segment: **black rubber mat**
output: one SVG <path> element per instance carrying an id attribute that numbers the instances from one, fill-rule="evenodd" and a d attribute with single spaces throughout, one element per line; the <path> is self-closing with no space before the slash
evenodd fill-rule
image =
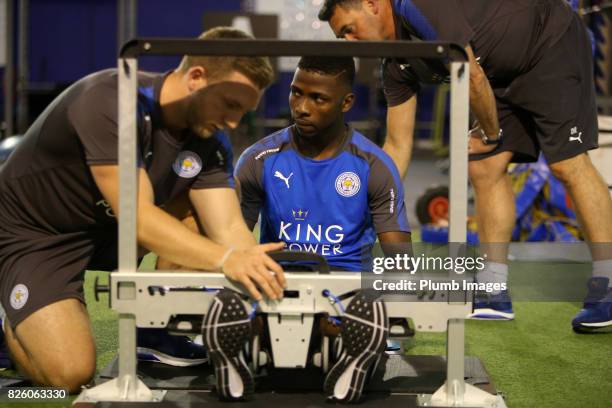
<path id="1" fill-rule="evenodd" d="M 412 393 L 432 393 L 444 383 L 446 376 L 446 362 L 443 356 L 414 356 L 404 357 L 397 355 L 386 356 L 385 364 L 380 364 L 373 377 L 365 387 L 369 391 Z M 138 375 L 149 388 L 175 390 L 210 390 L 214 385 L 213 369 L 207 365 L 185 368 L 173 367 L 157 363 L 139 363 Z M 303 369 L 274 369 L 267 372 L 264 370 L 256 376 L 256 393 L 269 392 L 280 389 L 290 392 L 321 392 L 325 375 L 315 367 Z M 472 357 L 465 357 L 466 382 L 493 390 L 488 374 L 479 359 Z M 97 382 L 103 382 L 116 376 L 118 372 L 116 360 L 101 372 Z"/>
<path id="2" fill-rule="evenodd" d="M 31 386 L 31 383 L 26 379 L 19 377 L 0 377 L 0 388 L 11 387 L 26 387 Z"/>
<path id="3" fill-rule="evenodd" d="M 80 404 L 74 408 L 86 408 L 90 406 L 97 408 L 165 408 L 242 407 L 255 408 L 288 407 L 326 408 L 335 407 L 346 407 L 351 405 L 329 402 L 321 394 L 313 393 L 301 393 L 297 394 L 275 393 L 256 394 L 249 402 L 219 402 L 215 393 L 209 392 L 188 392 L 170 391 L 163 401 L 158 403 L 136 403 L 106 402 L 93 405 Z M 416 396 L 406 395 L 392 395 L 380 393 L 366 395 L 363 400 L 354 406 L 361 408 L 379 408 L 383 406 L 387 408 L 407 408 L 416 407 Z"/>

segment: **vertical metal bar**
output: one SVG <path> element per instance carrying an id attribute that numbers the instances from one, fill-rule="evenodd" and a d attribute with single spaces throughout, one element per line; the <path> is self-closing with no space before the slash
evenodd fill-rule
<path id="1" fill-rule="evenodd" d="M 117 41 L 118 51 L 128 41 L 136 37 L 137 27 L 137 0 L 118 0 L 117 5 Z"/>
<path id="2" fill-rule="evenodd" d="M 136 157 L 137 143 L 137 59 L 133 58 L 119 59 L 118 102 L 119 162 L 119 235 L 118 239 L 119 263 L 118 273 L 134 273 L 137 268 L 137 194 L 138 186 Z M 134 315 L 120 314 L 119 319 L 119 382 L 130 384 L 136 384 L 136 328 Z"/>
<path id="3" fill-rule="evenodd" d="M 4 77 L 4 115 L 6 134 L 5 132 L 5 137 L 11 136 L 14 131 L 14 57 L 14 0 L 6 0 L 6 20 L 5 29 L 6 53 Z"/>
<path id="4" fill-rule="evenodd" d="M 19 16 L 18 51 L 18 69 L 17 92 L 18 99 L 17 104 L 17 131 L 22 134 L 27 130 L 29 117 L 28 92 L 29 70 L 29 54 L 28 50 L 29 40 L 29 0 L 19 0 Z"/>
<path id="5" fill-rule="evenodd" d="M 137 137 L 136 119 L 137 99 L 137 59 L 131 58 L 119 62 L 119 162 L 120 166 L 119 241 L 119 273 L 126 272 L 135 272 L 137 268 L 137 203 L 138 177 L 136 163 Z M 130 314 L 119 314 L 119 388 L 126 389 L 130 396 L 137 391 L 138 381 L 136 375 L 136 331 L 135 316 Z M 118 31 L 117 35 L 118 43 L 118 51 L 129 40 L 136 37 L 136 16 L 137 0 L 118 0 Z"/>
<path id="6" fill-rule="evenodd" d="M 125 27 L 124 28 L 125 17 L 125 13 L 124 0 L 117 0 L 117 40 L 117 50 L 121 50 L 122 44 L 126 43 L 125 42 L 125 37 L 124 33 Z"/>
<path id="7" fill-rule="evenodd" d="M 451 63 L 451 114 L 450 157 L 450 211 L 449 242 L 452 248 L 458 244 L 466 242 L 467 228 L 468 148 L 467 135 L 469 123 L 469 63 Z M 464 372 L 465 340 L 464 319 L 449 319 L 447 335 L 447 373 L 446 394 L 450 401 L 461 403 L 465 392 Z"/>

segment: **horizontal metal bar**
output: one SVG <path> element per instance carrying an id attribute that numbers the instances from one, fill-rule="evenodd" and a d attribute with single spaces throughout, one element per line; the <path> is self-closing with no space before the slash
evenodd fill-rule
<path id="1" fill-rule="evenodd" d="M 183 55 L 236 56 L 268 56 L 272 57 L 287 56 L 348 56 L 370 58 L 390 57 L 404 58 L 443 59 L 455 62 L 467 62 L 467 55 L 464 49 L 459 45 L 446 42 L 377 41 L 305 41 L 233 39 L 200 40 L 191 38 L 186 39 L 138 38 L 125 43 L 120 52 L 120 58 L 137 57 L 143 55 Z"/>
<path id="2" fill-rule="evenodd" d="M 121 314 L 134 314 L 138 327 L 166 327 L 171 316 L 183 314 L 205 314 L 216 292 L 201 290 L 201 285 L 209 288 L 226 287 L 244 293 L 244 289 L 229 281 L 222 273 L 184 272 L 157 271 L 153 272 L 111 273 L 111 298 L 112 308 Z M 298 298 L 285 298 L 281 301 L 262 300 L 258 305 L 263 313 L 300 314 L 327 313 L 331 315 L 339 315 L 339 307 L 329 302 L 322 292 L 326 290 L 337 295 L 361 288 L 361 273 L 342 272 L 324 275 L 313 273 L 286 273 L 287 290 L 299 292 Z M 446 332 L 448 319 L 461 319 L 471 312 L 471 303 L 459 304 L 449 304 L 442 291 L 431 300 L 420 299 L 417 295 L 406 295 L 406 301 L 387 301 L 386 305 L 389 317 L 411 317 L 418 331 Z M 130 286 L 130 296 L 121 296 L 121 286 Z M 164 287 L 184 288 L 191 287 L 193 290 L 158 290 Z"/>

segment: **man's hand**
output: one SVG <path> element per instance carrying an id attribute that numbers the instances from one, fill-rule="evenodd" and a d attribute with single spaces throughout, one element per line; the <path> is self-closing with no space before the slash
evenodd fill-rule
<path id="1" fill-rule="evenodd" d="M 249 292 L 252 297 L 258 301 L 262 299 L 262 296 L 258 289 L 262 289 L 267 297 L 273 300 L 281 299 L 283 294 L 283 288 L 286 287 L 286 281 L 282 268 L 265 253 L 283 249 L 286 244 L 282 243 L 270 243 L 258 245 L 245 250 L 236 250 L 232 252 L 222 266 L 223 273 L 230 279 L 241 283 Z"/>
<path id="2" fill-rule="evenodd" d="M 411 158 L 415 123 L 416 105 L 417 98 L 414 96 L 407 101 L 397 106 L 389 107 L 387 111 L 387 132 L 385 144 L 383 147 L 384 151 L 392 158 L 399 171 L 401 179 L 405 177 Z"/>
<path id="3" fill-rule="evenodd" d="M 481 134 L 479 128 L 475 127 L 475 128 L 471 129 L 469 134 L 468 151 L 469 154 L 479 154 L 488 153 L 496 149 L 497 145 L 488 145 L 483 142 Z"/>

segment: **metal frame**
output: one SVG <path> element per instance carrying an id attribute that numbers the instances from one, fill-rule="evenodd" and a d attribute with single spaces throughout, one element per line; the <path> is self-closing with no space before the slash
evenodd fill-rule
<path id="1" fill-rule="evenodd" d="M 117 45 L 117 49 L 120 49 L 128 41 L 136 37 L 137 37 L 137 20 L 138 0 L 117 0 L 117 24 L 118 28 L 117 33 L 118 40 Z"/>
<path id="2" fill-rule="evenodd" d="M 370 58 L 389 57 L 415 57 L 451 61 L 451 163 L 450 198 L 452 205 L 450 211 L 450 242 L 461 243 L 466 241 L 467 193 L 467 142 L 469 95 L 469 65 L 463 47 L 451 43 L 372 42 L 238 40 L 151 39 L 136 39 L 125 44 L 118 59 L 119 77 L 119 153 L 120 175 L 119 230 L 119 271 L 112 274 L 111 306 L 119 312 L 119 378 L 85 391 L 76 402 L 101 400 L 112 401 L 159 401 L 161 396 L 150 391 L 136 376 L 135 328 L 145 312 L 145 297 L 141 292 L 147 284 L 165 282 L 184 286 L 197 285 L 231 284 L 220 274 L 188 273 L 158 273 L 152 274 L 137 272 L 136 214 L 137 192 L 136 154 L 137 150 L 137 57 L 144 55 L 167 55 L 266 56 L 346 56 Z M 505 407 L 502 399 L 464 383 L 464 317 L 471 308 L 471 303 L 464 300 L 459 302 L 427 303 L 428 308 L 440 304 L 439 315 L 430 319 L 447 321 L 447 381 L 434 395 L 420 397 L 420 403 L 429 406 L 456 406 Z M 354 277 L 331 275 L 318 275 L 316 281 L 324 279 L 327 286 L 343 280 L 342 287 L 354 289 Z M 287 274 L 289 285 L 314 285 L 304 280 L 304 275 Z M 407 314 L 414 304 L 399 306 L 390 303 L 390 315 L 400 313 Z M 188 292 L 180 296 L 192 311 L 198 302 L 189 301 Z M 287 298 L 276 307 L 283 308 Z"/>

